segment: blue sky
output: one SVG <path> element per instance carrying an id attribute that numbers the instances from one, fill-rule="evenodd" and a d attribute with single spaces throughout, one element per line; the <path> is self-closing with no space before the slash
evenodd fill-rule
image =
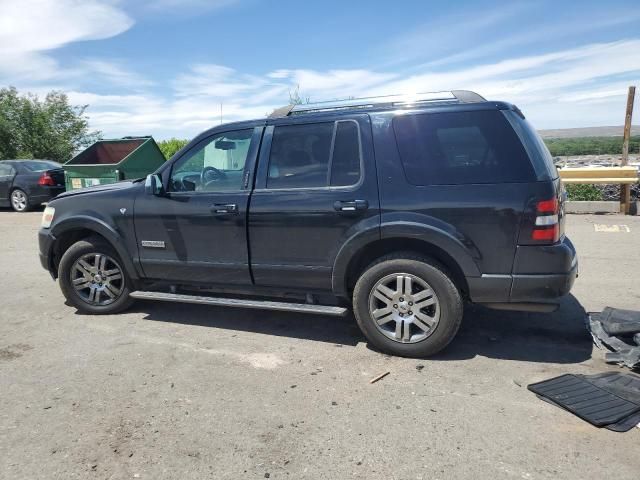
<path id="1" fill-rule="evenodd" d="M 543 1 L 517 2 L 398 0 L 394 1 L 191 0 L 0 0 L 0 86 L 10 85 L 42 95 L 51 89 L 65 90 L 74 104 L 89 104 L 90 124 L 108 137 L 152 133 L 156 138 L 189 137 L 220 122 L 220 108 L 223 121 L 260 117 L 288 101 L 290 91 L 299 86 L 301 94 L 313 101 L 354 96 L 461 89 L 472 89 L 488 98 L 516 102 L 539 129 L 623 124 L 627 85 L 640 85 L 640 11 L 637 1 Z"/>

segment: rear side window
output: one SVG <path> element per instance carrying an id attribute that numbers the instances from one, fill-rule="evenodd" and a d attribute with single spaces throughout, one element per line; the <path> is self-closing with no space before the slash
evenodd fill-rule
<path id="1" fill-rule="evenodd" d="M 531 159 L 538 178 L 541 181 L 554 179 L 558 177 L 558 173 L 553 161 L 553 158 L 541 137 L 529 122 L 514 111 L 508 110 L 503 113 L 521 139 Z"/>
<path id="2" fill-rule="evenodd" d="M 407 180 L 413 185 L 432 185 L 490 183 L 514 183 L 535 181 L 535 175 L 525 150 L 515 132 L 498 110 L 465 112 L 403 115 L 394 118 L 393 125 L 399 152 Z"/>
<path id="3" fill-rule="evenodd" d="M 61 165 L 53 162 L 47 161 L 25 161 L 27 162 L 22 162 L 22 166 L 26 169 L 32 172 L 39 172 L 57 168 L 61 168 Z"/>
<path id="4" fill-rule="evenodd" d="M 361 153 L 358 125 L 355 121 L 345 121 L 279 126 L 275 127 L 272 140 L 267 181 L 267 188 L 311 188 L 354 185 L 359 182 Z"/>

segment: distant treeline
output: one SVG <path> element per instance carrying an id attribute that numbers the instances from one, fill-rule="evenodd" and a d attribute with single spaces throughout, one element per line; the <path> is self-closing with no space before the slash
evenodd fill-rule
<path id="1" fill-rule="evenodd" d="M 545 143 L 553 156 L 595 155 L 596 154 L 622 154 L 622 149 L 623 141 L 622 137 L 581 137 L 577 138 L 544 139 Z M 629 153 L 640 153 L 640 136 L 632 136 L 630 140 Z"/>

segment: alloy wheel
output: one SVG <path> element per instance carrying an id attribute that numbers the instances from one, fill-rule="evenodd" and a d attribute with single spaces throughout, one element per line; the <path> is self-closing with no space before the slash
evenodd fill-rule
<path id="1" fill-rule="evenodd" d="M 398 273 L 385 276 L 374 285 L 369 296 L 369 313 L 379 331 L 387 337 L 397 342 L 404 343 L 417 343 L 429 337 L 435 330 L 440 319 L 440 308 L 438 299 L 434 291 L 427 282 L 415 275 L 407 273 Z"/>
<path id="2" fill-rule="evenodd" d="M 106 306 L 116 301 L 122 294 L 125 285 L 123 272 L 119 264 L 111 257 L 102 253 L 90 253 L 82 256 L 73 263 L 71 270 L 71 282 L 76 292 L 81 299 L 88 304 L 96 306 Z"/>
<path id="3" fill-rule="evenodd" d="M 27 208 L 27 203 L 28 201 L 25 193 L 20 190 L 14 190 L 11 195 L 11 202 L 14 209 L 21 212 Z"/>

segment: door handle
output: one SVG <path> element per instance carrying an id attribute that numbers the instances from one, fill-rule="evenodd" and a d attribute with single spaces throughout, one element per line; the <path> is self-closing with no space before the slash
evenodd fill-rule
<path id="1" fill-rule="evenodd" d="M 238 204 L 213 204 L 211 208 L 212 213 L 216 215 L 236 215 L 239 213 Z"/>
<path id="2" fill-rule="evenodd" d="M 347 201 L 336 201 L 334 204 L 334 209 L 339 212 L 351 212 L 364 211 L 368 209 L 368 202 L 365 200 L 351 200 Z"/>

